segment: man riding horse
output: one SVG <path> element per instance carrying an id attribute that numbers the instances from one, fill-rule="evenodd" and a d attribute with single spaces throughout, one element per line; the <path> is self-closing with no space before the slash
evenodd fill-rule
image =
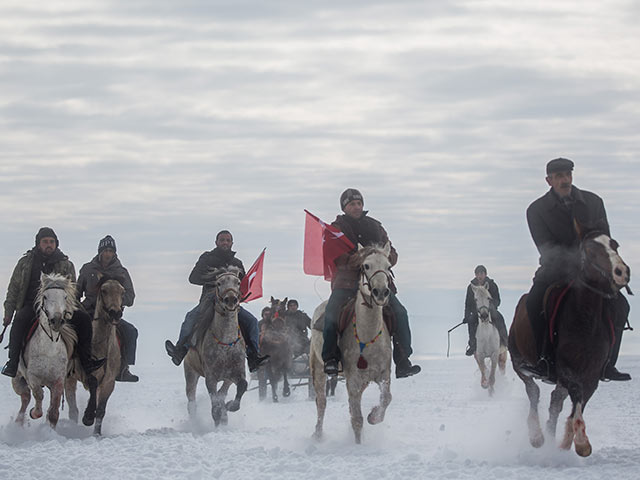
<path id="1" fill-rule="evenodd" d="M 331 282 L 332 292 L 326 306 L 323 333 L 324 343 L 322 353 L 325 374 L 337 376 L 340 354 L 337 343 L 338 339 L 338 324 L 340 312 L 347 301 L 356 295 L 359 278 L 359 269 L 352 266 L 350 260 L 357 251 L 357 246 L 350 252 L 342 255 L 335 260 L 337 271 Z M 338 215 L 332 226 L 337 227 L 355 245 L 366 246 L 389 243 L 391 250 L 389 257 L 392 266 L 397 263 L 398 254 L 389 241 L 387 233 L 380 222 L 368 216 L 368 212 L 363 210 L 363 196 L 357 189 L 349 188 L 340 195 L 340 206 L 345 215 Z M 395 332 L 393 332 L 393 358 L 396 365 L 396 378 L 404 378 L 419 373 L 421 369 L 418 365 L 413 365 L 409 359 L 412 352 L 410 331 L 407 311 L 397 298 L 394 287 L 389 300 L 389 304 L 395 316 Z"/>
<path id="2" fill-rule="evenodd" d="M 290 299 L 287 303 L 286 310 L 284 314 L 287 328 L 291 335 L 293 342 L 293 353 L 294 357 L 309 352 L 309 345 L 310 341 L 308 337 L 308 330 L 311 326 L 311 318 L 303 311 L 298 309 L 299 307 L 298 301 L 294 299 Z"/>
<path id="3" fill-rule="evenodd" d="M 190 346 L 191 338 L 200 317 L 203 300 L 208 297 L 214 298 L 214 279 L 210 278 L 211 272 L 216 269 L 232 266 L 240 268 L 240 280 L 245 274 L 243 263 L 235 256 L 236 252 L 232 251 L 233 239 L 232 234 L 226 230 L 222 230 L 216 235 L 215 248 L 202 254 L 193 269 L 189 277 L 189 283 L 203 286 L 199 304 L 187 314 L 180 330 L 179 338 L 175 345 L 169 339 L 165 343 L 165 349 L 175 365 L 179 365 L 187 353 Z M 267 361 L 268 357 L 259 354 L 259 338 L 258 321 L 251 313 L 240 306 L 238 313 L 238 322 L 245 342 L 247 359 L 250 372 L 254 372 Z"/>
<path id="4" fill-rule="evenodd" d="M 9 342 L 9 358 L 1 373 L 12 378 L 16 376 L 21 352 L 28 333 L 35 320 L 34 302 L 40 285 L 40 278 L 42 273 L 48 274 L 55 273 L 66 276 L 74 282 L 76 278 L 73 264 L 59 248 L 59 241 L 53 229 L 43 226 L 38 232 L 35 239 L 35 246 L 24 254 L 19 260 L 12 274 L 4 304 L 4 326 L 9 325 L 13 319 Z M 87 375 L 103 365 L 106 359 L 95 360 L 91 356 L 91 347 L 92 331 L 91 318 L 81 309 L 76 309 L 68 321 L 74 328 L 78 336 L 77 353 L 82 366 Z"/>
<path id="5" fill-rule="evenodd" d="M 468 346 L 465 353 L 468 356 L 472 356 L 476 350 L 476 333 L 478 326 L 478 314 L 474 295 L 472 285 L 478 286 L 482 286 L 486 284 L 491 298 L 491 318 L 499 333 L 500 337 L 500 345 L 506 347 L 508 342 L 508 336 L 504 318 L 497 309 L 501 302 L 498 286 L 494 280 L 487 276 L 487 271 L 485 265 L 478 265 L 474 271 L 475 276 L 470 282 L 467 288 L 465 303 L 465 313 L 463 322 L 468 324 L 469 337 Z"/>
<path id="6" fill-rule="evenodd" d="M 527 209 L 527 221 L 532 238 L 540 254 L 540 266 L 536 272 L 526 303 L 527 311 L 535 337 L 539 356 L 537 364 L 526 369 L 535 376 L 555 382 L 555 370 L 552 345 L 547 334 L 548 328 L 548 320 L 544 313 L 543 300 L 548 287 L 559 282 L 568 283 L 568 274 L 572 271 L 573 263 L 579 261 L 577 254 L 579 240 L 575 226 L 575 222 L 592 230 L 598 230 L 610 236 L 609 227 L 603 201 L 599 196 L 591 192 L 579 189 L 572 184 L 572 172 L 575 164 L 567 158 L 557 158 L 548 162 L 546 168 L 546 181 L 551 188 L 547 193 L 533 202 Z M 608 303 L 614 319 L 615 343 L 608 363 L 603 373 L 603 379 L 621 381 L 630 380 L 631 376 L 627 373 L 619 372 L 615 366 L 620 348 L 622 333 L 627 320 L 630 307 L 625 297 L 620 293 Z"/>
<path id="7" fill-rule="evenodd" d="M 123 307 L 129 307 L 133 305 L 135 293 L 132 281 L 128 271 L 121 263 L 118 257 L 115 240 L 109 234 L 99 241 L 98 254 L 89 262 L 83 265 L 79 273 L 77 284 L 77 296 L 80 301 L 85 296 L 81 303 L 92 319 L 94 315 L 100 279 L 105 276 L 120 281 L 125 290 L 122 303 Z M 117 381 L 128 382 L 136 382 L 140 379 L 129 371 L 129 365 L 134 365 L 135 361 L 138 332 L 135 326 L 120 317 L 117 328 L 121 338 L 121 352 L 122 364 L 120 372 L 116 378 Z"/>

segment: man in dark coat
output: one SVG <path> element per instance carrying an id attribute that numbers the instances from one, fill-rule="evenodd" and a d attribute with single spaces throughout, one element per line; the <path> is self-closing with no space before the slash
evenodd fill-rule
<path id="1" fill-rule="evenodd" d="M 34 304 L 40 285 L 40 277 L 42 273 L 47 274 L 55 273 L 66 276 L 75 282 L 75 270 L 72 262 L 60 251 L 58 239 L 54 231 L 48 227 L 42 227 L 38 232 L 35 239 L 35 246 L 24 254 L 15 267 L 8 288 L 6 299 L 4 303 L 4 326 L 9 325 L 13 321 L 9 342 L 9 360 L 3 368 L 1 373 L 10 377 L 16 377 L 21 350 L 29 330 L 36 318 Z M 78 336 L 77 353 L 85 372 L 89 374 L 104 364 L 105 359 L 96 360 L 91 357 L 91 339 L 92 335 L 91 318 L 81 309 L 77 309 L 68 321 L 74 328 Z"/>
<path id="2" fill-rule="evenodd" d="M 174 364 L 179 366 L 191 345 L 191 338 L 199 319 L 204 299 L 213 297 L 215 288 L 210 277 L 211 271 L 218 268 L 233 266 L 240 268 L 240 280 L 245 274 L 243 263 L 235 257 L 236 252 L 232 251 L 233 238 L 229 230 L 223 230 L 216 235 L 215 248 L 211 251 L 204 252 L 198 260 L 189 277 L 190 283 L 203 286 L 199 305 L 187 313 L 180 330 L 179 338 L 175 345 L 169 339 L 165 343 L 165 347 Z M 262 356 L 259 352 L 259 339 L 258 320 L 247 310 L 240 306 L 238 313 L 239 326 L 245 342 L 248 364 L 250 372 L 254 372 L 268 360 L 268 355 Z"/>
<path id="3" fill-rule="evenodd" d="M 476 333 L 478 325 L 478 315 L 474 293 L 471 285 L 480 286 L 487 284 L 489 292 L 491 296 L 491 317 L 500 335 L 500 345 L 507 347 L 508 336 L 504 318 L 497 309 L 501 302 L 499 290 L 498 286 L 495 281 L 487 276 L 487 271 L 485 265 L 479 265 L 474 270 L 475 276 L 471 281 L 467 288 L 465 303 L 465 308 L 464 323 L 468 324 L 469 337 L 468 346 L 466 350 L 466 356 L 472 356 L 476 350 Z"/>
<path id="4" fill-rule="evenodd" d="M 527 221 L 532 238 L 540 254 L 540 266 L 536 272 L 531 289 L 527 298 L 527 310 L 534 333 L 540 357 L 536 365 L 528 368 L 533 375 L 555 381 L 555 370 L 552 357 L 553 351 L 546 335 L 547 323 L 543 310 L 543 297 L 548 287 L 557 282 L 567 282 L 569 274 L 577 268 L 579 260 L 578 251 L 580 240 L 574 226 L 574 220 L 590 230 L 598 230 L 610 236 L 609 226 L 603 201 L 599 196 L 591 192 L 579 189 L 572 184 L 572 172 L 575 164 L 570 159 L 558 158 L 547 163 L 546 170 L 546 181 L 551 188 L 547 193 L 533 202 L 527 209 Z M 611 307 L 615 312 L 614 327 L 616 339 L 609 362 L 603 374 L 604 378 L 610 380 L 631 380 L 630 374 L 619 372 L 615 367 L 621 343 L 622 332 L 628 316 L 629 305 L 625 297 L 620 292 L 612 301 Z"/>
<path id="5" fill-rule="evenodd" d="M 286 326 L 293 340 L 292 350 L 294 358 L 304 353 L 309 353 L 310 341 L 308 337 L 308 330 L 311 326 L 311 319 L 305 312 L 299 309 L 298 301 L 294 299 L 290 299 L 287 303 L 287 308 L 284 314 Z"/>
<path id="6" fill-rule="evenodd" d="M 108 235 L 99 241 L 98 254 L 89 262 L 83 265 L 79 273 L 77 284 L 77 297 L 79 301 L 85 296 L 81 303 L 92 319 L 94 315 L 98 293 L 98 286 L 100 279 L 104 276 L 118 280 L 124 288 L 123 306 L 128 307 L 133 305 L 135 294 L 132 281 L 128 271 L 121 263 L 117 255 L 116 243 L 112 236 Z M 117 327 L 121 340 L 121 368 L 116 380 L 126 382 L 136 382 L 140 379 L 129 371 L 129 365 L 134 365 L 135 363 L 138 332 L 135 326 L 121 318 Z"/>
<path id="7" fill-rule="evenodd" d="M 348 300 L 356 295 L 359 278 L 359 270 L 350 266 L 349 258 L 357 252 L 356 246 L 353 251 L 342 255 L 335 260 L 337 270 L 332 279 L 332 292 L 327 304 L 324 316 L 323 345 L 322 357 L 324 362 L 324 371 L 329 375 L 337 375 L 340 357 L 337 341 L 338 317 L 343 306 Z M 389 259 L 392 266 L 396 264 L 398 256 L 380 222 L 367 215 L 368 211 L 363 211 L 363 196 L 358 190 L 350 188 L 341 193 L 340 206 L 345 215 L 338 215 L 332 226 L 339 228 L 354 245 L 369 246 L 375 244 L 384 244 L 389 242 L 391 249 Z M 389 304 L 396 318 L 396 330 L 393 334 L 393 358 L 396 365 L 396 378 L 403 378 L 419 373 L 421 369 L 418 365 L 412 365 L 408 357 L 412 354 L 410 333 L 407 311 L 397 298 L 394 287 L 391 288 L 395 291 L 390 294 Z"/>

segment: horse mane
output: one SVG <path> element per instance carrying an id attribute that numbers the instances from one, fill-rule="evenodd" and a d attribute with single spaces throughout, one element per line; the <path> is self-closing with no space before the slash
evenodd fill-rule
<path id="1" fill-rule="evenodd" d="M 52 288 L 63 289 L 66 295 L 65 311 L 73 312 L 78 309 L 78 304 L 76 296 L 76 285 L 67 276 L 56 273 L 51 274 L 42 274 L 41 281 L 36 297 L 35 302 L 36 312 L 42 305 L 45 291 Z"/>
<path id="2" fill-rule="evenodd" d="M 102 286 L 108 281 L 112 280 L 116 281 L 121 285 L 123 285 L 125 279 L 121 276 L 116 276 L 104 275 L 99 278 L 97 285 L 98 292 Z"/>
<path id="3" fill-rule="evenodd" d="M 378 243 L 362 247 L 355 252 L 351 257 L 349 261 L 350 265 L 360 268 L 365 258 L 372 254 L 377 253 L 383 253 L 384 249 L 384 245 Z"/>

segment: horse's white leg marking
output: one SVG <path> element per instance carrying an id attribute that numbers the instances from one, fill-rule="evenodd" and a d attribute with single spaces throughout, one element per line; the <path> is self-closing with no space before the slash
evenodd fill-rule
<path id="1" fill-rule="evenodd" d="M 527 422 L 530 442 L 533 447 L 538 448 L 544 444 L 544 435 L 543 435 L 539 420 L 538 409 L 540 390 L 538 386 L 531 377 L 519 375 L 524 382 L 526 391 L 530 402 L 530 408 Z"/>
<path id="2" fill-rule="evenodd" d="M 568 416 L 565 425 L 565 430 L 562 442 L 560 443 L 559 447 L 565 450 L 569 450 L 573 442 L 574 435 L 574 431 L 573 420 L 572 416 Z"/>
<path id="3" fill-rule="evenodd" d="M 196 396 L 197 384 L 199 379 L 199 375 L 191 368 L 187 365 L 185 360 L 184 371 L 186 387 L 186 394 L 188 402 L 187 405 L 188 413 L 190 417 L 194 417 L 196 413 L 197 409 L 196 400 Z"/>
<path id="4" fill-rule="evenodd" d="M 577 402 L 575 413 L 573 417 L 573 430 L 575 435 L 574 440 L 575 450 L 577 454 L 583 457 L 587 457 L 591 454 L 592 450 L 589 440 L 586 434 L 586 426 L 582 414 L 582 404 Z"/>
<path id="5" fill-rule="evenodd" d="M 378 381 L 377 383 L 380 389 L 380 404 L 373 407 L 367 418 L 368 422 L 373 425 L 376 424 L 381 423 L 384 419 L 387 408 L 391 402 L 392 398 L 390 391 L 390 382 L 387 378 L 387 380 Z"/>

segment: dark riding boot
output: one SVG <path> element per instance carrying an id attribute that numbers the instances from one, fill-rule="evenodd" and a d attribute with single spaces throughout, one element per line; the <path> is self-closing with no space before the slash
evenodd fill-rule
<path id="1" fill-rule="evenodd" d="M 401 362 L 396 365 L 396 379 L 405 378 L 417 374 L 421 371 L 421 367 L 418 365 L 412 365 L 410 360 L 407 358 Z"/>
<path id="2" fill-rule="evenodd" d="M 478 325 L 477 321 L 471 321 L 467 323 L 468 327 L 469 337 L 468 346 L 465 352 L 465 356 L 473 356 L 476 350 L 476 334 Z"/>
<path id="3" fill-rule="evenodd" d="M 334 376 L 338 375 L 339 371 L 338 361 L 337 360 L 332 358 L 332 359 L 327 360 L 324 364 L 324 373 L 330 376 Z"/>
<path id="4" fill-rule="evenodd" d="M 249 371 L 252 373 L 256 371 L 263 365 L 267 362 L 270 357 L 269 355 L 261 355 L 252 349 L 247 349 L 247 356 Z"/>
<path id="5" fill-rule="evenodd" d="M 165 348 L 168 354 L 171 358 L 173 363 L 178 367 L 188 352 L 188 348 L 185 346 L 180 344 L 174 345 L 170 340 L 166 340 L 165 344 Z"/>
<path id="6" fill-rule="evenodd" d="M 131 373 L 128 365 L 125 365 L 118 376 L 117 376 L 115 380 L 121 382 L 136 382 L 140 381 L 138 376 Z"/>
<path id="7" fill-rule="evenodd" d="M 91 352 L 92 326 L 91 319 L 87 313 L 81 310 L 76 310 L 69 322 L 77 333 L 78 341 L 76 349 L 81 365 L 87 376 L 104 365 L 106 360 L 105 358 L 97 359 L 92 357 Z"/>
<path id="8" fill-rule="evenodd" d="M 630 374 L 618 371 L 615 365 L 617 361 L 621 344 L 622 335 L 622 331 L 616 331 L 616 340 L 613 346 L 611 355 L 609 360 L 603 372 L 602 380 L 607 381 L 627 381 L 631 380 Z"/>

